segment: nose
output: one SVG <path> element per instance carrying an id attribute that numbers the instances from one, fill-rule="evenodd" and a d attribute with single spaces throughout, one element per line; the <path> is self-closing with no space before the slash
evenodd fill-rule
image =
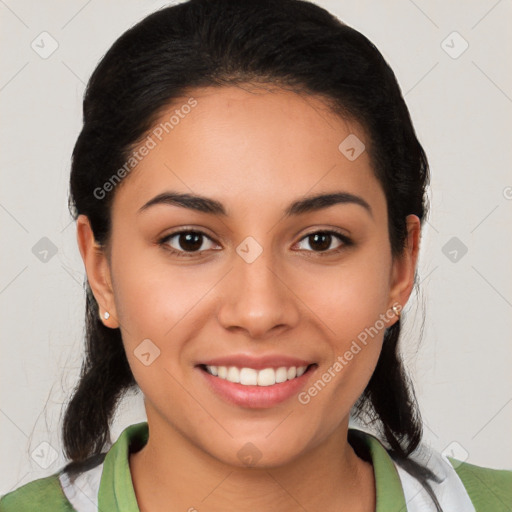
<path id="1" fill-rule="evenodd" d="M 265 339 L 279 332 L 293 328 L 298 322 L 300 317 L 298 306 L 299 299 L 287 282 L 285 273 L 273 262 L 269 251 L 264 250 L 255 260 L 250 263 L 237 255 L 234 262 L 234 267 L 226 277 L 221 294 L 221 304 L 218 311 L 218 321 L 226 329 L 232 331 L 244 331 L 249 338 L 256 339 Z"/>

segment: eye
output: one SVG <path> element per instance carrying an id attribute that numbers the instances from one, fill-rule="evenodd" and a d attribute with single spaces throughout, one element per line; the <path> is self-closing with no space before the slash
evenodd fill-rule
<path id="1" fill-rule="evenodd" d="M 333 230 L 326 230 L 324 231 L 318 231 L 309 234 L 302 238 L 299 244 L 304 241 L 307 241 L 310 246 L 314 250 L 309 252 L 313 252 L 320 256 L 332 255 L 334 253 L 339 253 L 346 247 L 353 246 L 353 241 L 343 234 Z M 341 243 L 336 247 L 331 249 L 331 245 L 335 238 Z"/>
<path id="2" fill-rule="evenodd" d="M 172 253 L 180 257 L 190 257 L 209 249 L 208 247 L 205 248 L 203 244 L 206 239 L 213 243 L 211 238 L 201 231 L 193 230 L 183 230 L 173 233 L 172 233 L 159 240 L 159 245 L 163 246 Z"/>
<path id="3" fill-rule="evenodd" d="M 201 231 L 188 229 L 172 233 L 159 240 L 158 244 L 173 254 L 179 257 L 192 257 L 212 248 L 203 246 L 206 239 L 215 245 L 210 237 Z M 307 242 L 313 250 L 306 250 L 306 252 L 312 252 L 319 256 L 325 256 L 340 252 L 345 248 L 353 245 L 352 240 L 343 234 L 333 230 L 323 230 L 314 232 L 307 235 L 300 240 L 299 244 Z M 332 243 L 336 238 L 340 242 L 338 246 L 334 248 L 331 247 Z"/>

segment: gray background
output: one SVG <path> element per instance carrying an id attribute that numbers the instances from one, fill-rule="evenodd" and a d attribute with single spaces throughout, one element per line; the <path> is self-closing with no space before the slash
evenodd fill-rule
<path id="1" fill-rule="evenodd" d="M 393 0 L 384 2 L 341 0 L 317 2 L 366 35 L 378 47 L 396 73 L 420 139 L 428 155 L 432 171 L 431 215 L 424 229 L 419 265 L 421 295 L 413 295 L 405 310 L 404 354 L 414 380 L 425 423 L 425 440 L 437 449 L 476 464 L 512 469 L 512 396 L 510 370 L 512 363 L 512 236 L 511 114 L 512 110 L 511 35 L 512 4 L 510 0 L 434 1 Z M 81 102 L 85 85 L 97 62 L 119 35 L 146 15 L 168 3 L 160 1 L 47 1 L 0 0 L 1 74 L 0 82 L 1 148 L 0 221 L 1 225 L 0 322 L 1 329 L 0 494 L 29 481 L 56 472 L 63 463 L 59 433 L 62 405 L 76 381 L 81 362 L 84 304 L 83 283 L 84 269 L 75 240 L 75 229 L 66 207 L 71 152 L 81 126 Z M 139 394 L 124 401 L 113 428 L 114 439 L 127 424 L 145 419 Z M 423 320 L 425 325 L 422 341 L 418 337 Z"/>

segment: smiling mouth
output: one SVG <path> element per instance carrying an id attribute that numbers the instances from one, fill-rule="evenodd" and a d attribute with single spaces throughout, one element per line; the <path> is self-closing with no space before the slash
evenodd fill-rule
<path id="1" fill-rule="evenodd" d="M 201 369 L 213 376 L 226 381 L 247 386 L 259 386 L 264 387 L 282 383 L 299 378 L 311 369 L 317 365 L 313 363 L 307 366 L 285 366 L 277 368 L 270 367 L 257 370 L 252 368 L 245 367 L 241 368 L 234 366 L 222 366 L 200 365 Z"/>

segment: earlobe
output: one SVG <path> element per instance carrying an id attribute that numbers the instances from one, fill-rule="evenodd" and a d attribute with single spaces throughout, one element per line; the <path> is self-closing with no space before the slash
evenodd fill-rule
<path id="1" fill-rule="evenodd" d="M 104 248 L 96 242 L 88 217 L 84 215 L 79 215 L 77 219 L 77 241 L 79 249 L 86 271 L 89 284 L 99 307 L 98 315 L 103 322 L 107 327 L 115 328 L 119 327 L 114 299 L 114 295 L 109 264 Z"/>
<path id="2" fill-rule="evenodd" d="M 402 310 L 409 298 L 413 288 L 419 251 L 421 230 L 421 223 L 419 218 L 415 215 L 407 215 L 407 243 L 402 255 L 394 260 L 391 277 L 390 296 L 390 308 L 397 303 Z"/>

